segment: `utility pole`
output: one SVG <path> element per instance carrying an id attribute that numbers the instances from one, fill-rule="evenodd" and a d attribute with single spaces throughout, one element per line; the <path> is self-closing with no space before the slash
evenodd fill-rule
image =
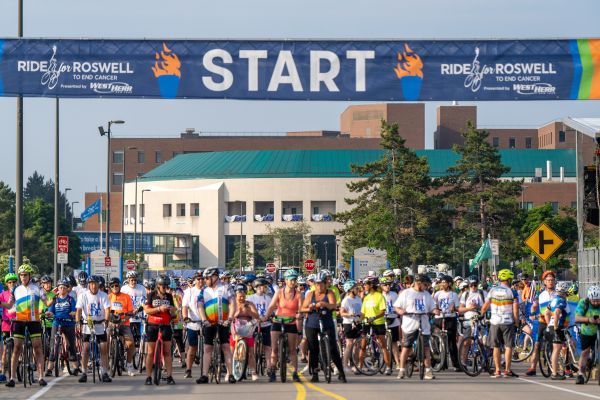
<path id="1" fill-rule="evenodd" d="M 22 264 L 23 235 L 23 98 L 21 95 L 17 97 L 17 121 L 16 144 L 16 172 L 15 195 L 15 261 L 17 269 Z M 18 0 L 18 38 L 23 38 L 23 0 Z"/>

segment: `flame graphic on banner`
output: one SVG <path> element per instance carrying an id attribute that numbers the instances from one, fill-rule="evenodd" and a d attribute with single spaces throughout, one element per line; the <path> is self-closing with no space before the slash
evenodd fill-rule
<path id="1" fill-rule="evenodd" d="M 424 64 L 418 54 L 414 53 L 412 49 L 405 43 L 405 50 L 402 54 L 398 53 L 398 63 L 394 70 L 399 80 L 408 76 L 415 76 L 423 79 L 423 74 L 422 69 Z"/>
<path id="2" fill-rule="evenodd" d="M 160 76 L 167 75 L 174 75 L 181 79 L 181 74 L 180 70 L 181 66 L 181 63 L 177 55 L 168 48 L 164 42 L 163 45 L 163 51 L 155 54 L 156 59 L 155 66 L 152 67 L 152 69 L 156 78 Z"/>

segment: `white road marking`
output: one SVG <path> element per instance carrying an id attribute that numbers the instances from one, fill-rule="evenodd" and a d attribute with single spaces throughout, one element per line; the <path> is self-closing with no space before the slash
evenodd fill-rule
<path id="1" fill-rule="evenodd" d="M 598 396 L 594 395 L 565 388 L 548 384 L 535 381 L 522 378 L 516 378 L 518 379 L 526 382 L 543 386 L 557 390 L 566 392 L 574 394 L 581 396 L 600 400 L 600 396 Z"/>
<path id="2" fill-rule="evenodd" d="M 63 375 L 53 380 L 45 387 L 44 387 L 33 395 L 26 400 L 34 400 L 39 398 L 40 397 L 49 390 L 54 385 L 66 377 L 68 375 Z"/>

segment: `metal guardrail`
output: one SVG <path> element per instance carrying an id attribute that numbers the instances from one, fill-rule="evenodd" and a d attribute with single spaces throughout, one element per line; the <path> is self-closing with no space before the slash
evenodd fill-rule
<path id="1" fill-rule="evenodd" d="M 580 297 L 582 298 L 586 297 L 588 287 L 594 284 L 600 284 L 600 248 L 585 248 L 582 252 L 578 252 L 578 276 Z"/>

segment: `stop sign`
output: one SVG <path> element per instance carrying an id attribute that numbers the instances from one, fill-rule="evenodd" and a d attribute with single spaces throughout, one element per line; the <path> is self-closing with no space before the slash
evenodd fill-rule
<path id="1" fill-rule="evenodd" d="M 112 266 L 111 258 L 107 256 L 104 259 L 104 264 L 107 268 L 108 267 Z"/>
<path id="2" fill-rule="evenodd" d="M 136 265 L 135 261 L 130 259 L 126 261 L 126 268 L 129 270 L 135 270 L 136 266 Z"/>
<path id="3" fill-rule="evenodd" d="M 265 271 L 268 273 L 274 273 L 276 270 L 276 265 L 273 263 L 267 263 L 266 266 Z"/>
<path id="4" fill-rule="evenodd" d="M 311 271 L 315 268 L 315 264 L 314 260 L 310 259 L 306 259 L 304 263 L 304 266 L 307 271 Z"/>

